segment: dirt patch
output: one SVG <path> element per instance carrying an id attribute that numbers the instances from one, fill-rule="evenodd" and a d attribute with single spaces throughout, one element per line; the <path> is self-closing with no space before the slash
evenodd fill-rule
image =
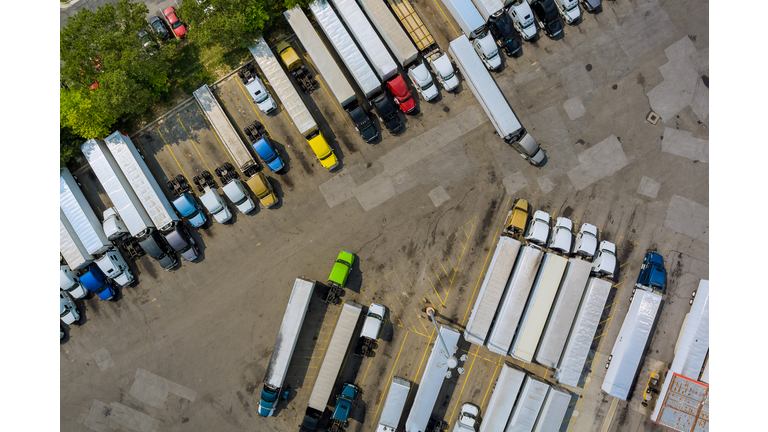
<path id="1" fill-rule="evenodd" d="M 475 247 L 481 246 L 484 242 L 491 228 L 493 217 L 497 209 L 498 203 L 499 203 L 498 199 L 494 198 L 487 209 L 480 224 L 480 231 L 475 238 Z"/>

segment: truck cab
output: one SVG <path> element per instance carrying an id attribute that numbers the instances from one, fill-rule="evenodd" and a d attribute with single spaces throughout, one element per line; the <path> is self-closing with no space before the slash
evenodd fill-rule
<path id="1" fill-rule="evenodd" d="M 531 6 L 531 8 L 539 25 L 550 38 L 554 38 L 558 36 L 563 32 L 563 28 L 558 11 L 557 7 L 553 0 L 528 0 Z"/>
<path id="2" fill-rule="evenodd" d="M 612 277 L 614 273 L 616 265 L 616 246 L 612 243 L 604 239 L 599 245 L 597 254 L 594 259 L 591 271 L 599 276 Z"/>
<path id="3" fill-rule="evenodd" d="M 511 6 L 508 12 L 513 21 L 515 27 L 524 40 L 534 40 L 537 34 L 537 30 L 533 13 L 530 6 L 526 0 L 518 0 L 515 4 Z"/>
<path id="4" fill-rule="evenodd" d="M 464 403 L 461 408 L 458 419 L 453 430 L 455 432 L 469 431 L 472 432 L 476 431 L 477 418 L 479 417 L 479 409 L 476 405 L 469 403 Z"/>
<path id="5" fill-rule="evenodd" d="M 506 55 L 510 57 L 516 56 L 522 54 L 522 41 L 515 28 L 512 18 L 507 14 L 503 14 L 498 18 L 489 22 L 489 30 L 499 46 L 502 47 Z"/>
<path id="6" fill-rule="evenodd" d="M 173 251 L 167 241 L 154 230 L 152 234 L 142 239 L 138 240 L 139 245 L 145 253 L 155 260 L 167 271 L 169 271 L 177 265 L 178 263 Z"/>
<path id="7" fill-rule="evenodd" d="M 544 160 L 546 153 L 539 145 L 532 135 L 523 131 L 523 135 L 519 141 L 514 140 L 510 142 L 506 141 L 520 154 L 520 156 L 534 166 L 539 166 Z"/>
<path id="8" fill-rule="evenodd" d="M 262 171 L 258 171 L 257 174 L 247 180 L 246 183 L 259 200 L 261 204 L 267 208 L 271 208 L 278 203 L 278 199 L 268 179 Z"/>
<path id="9" fill-rule="evenodd" d="M 390 133 L 395 134 L 401 131 L 403 127 L 403 125 L 398 116 L 397 113 L 385 94 L 380 94 L 372 100 L 373 105 L 379 116 L 382 124 L 384 124 L 387 129 Z"/>
<path id="10" fill-rule="evenodd" d="M 187 261 L 193 261 L 198 258 L 199 252 L 194 240 L 183 225 L 176 225 L 172 231 L 164 234 L 164 236 L 169 245 L 183 257 Z"/>
<path id="11" fill-rule="evenodd" d="M 369 308 L 364 321 L 363 327 L 360 334 L 360 338 L 362 339 L 362 344 L 360 349 L 361 355 L 365 356 L 373 353 L 384 321 L 384 317 L 386 313 L 386 307 L 377 303 L 372 303 Z"/>
<path id="12" fill-rule="evenodd" d="M 86 289 L 95 293 L 101 300 L 110 300 L 114 297 L 115 292 L 111 285 L 107 281 L 106 277 L 99 267 L 93 265 L 89 267 L 87 272 L 80 276 L 80 281 Z"/>
<path id="13" fill-rule="evenodd" d="M 352 384 L 345 383 L 340 394 L 337 397 L 337 401 L 331 419 L 333 425 L 339 428 L 346 428 L 349 424 L 348 420 L 350 412 L 353 407 L 359 393 L 360 388 Z"/>
<path id="14" fill-rule="evenodd" d="M 262 390 L 261 397 L 258 408 L 259 415 L 263 417 L 269 417 L 273 415 L 275 408 L 277 404 L 280 389 L 276 389 L 268 388 L 265 384 Z"/>
<path id="15" fill-rule="evenodd" d="M 118 285 L 122 287 L 130 285 L 134 280 L 134 276 L 131 272 L 126 262 L 117 248 L 113 248 L 105 253 L 102 257 L 96 260 L 95 262 L 101 271 Z"/>
<path id="16" fill-rule="evenodd" d="M 256 207 L 252 199 L 248 195 L 241 181 L 237 179 L 231 179 L 231 181 L 223 186 L 222 189 L 225 195 L 231 200 L 238 210 L 244 214 L 251 212 Z"/>
<path id="17" fill-rule="evenodd" d="M 315 90 L 316 84 L 303 64 L 300 57 L 289 43 L 285 41 L 281 41 L 276 44 L 275 48 L 284 64 L 288 70 L 296 79 L 302 91 L 305 92 Z"/>
<path id="18" fill-rule="evenodd" d="M 348 112 L 355 125 L 355 128 L 364 140 L 365 142 L 369 142 L 378 137 L 378 133 L 371 122 L 368 115 L 362 107 L 359 105 L 348 111 Z"/>
<path id="19" fill-rule="evenodd" d="M 320 130 L 317 130 L 312 133 L 306 138 L 308 143 L 312 149 L 320 163 L 326 170 L 330 171 L 338 167 L 339 163 L 338 159 L 322 134 Z"/>
<path id="20" fill-rule="evenodd" d="M 407 73 L 413 83 L 417 86 L 417 90 L 426 101 L 430 101 L 438 96 L 438 91 L 426 66 L 423 63 L 419 62 L 414 66 L 409 68 Z"/>
<path id="21" fill-rule="evenodd" d="M 395 77 L 386 82 L 386 87 L 391 93 L 396 104 L 397 104 L 401 111 L 407 114 L 414 113 L 414 115 L 417 109 L 416 104 L 409 91 L 405 82 L 398 73 Z"/>
<path id="22" fill-rule="evenodd" d="M 60 289 L 66 292 L 76 299 L 82 298 L 88 295 L 88 290 L 80 284 L 79 279 L 74 271 L 72 271 L 68 265 L 60 265 Z"/>
<path id="23" fill-rule="evenodd" d="M 110 207 L 103 212 L 104 221 L 102 225 L 104 232 L 108 239 L 108 240 L 113 242 L 124 237 L 130 236 L 129 230 L 128 230 L 114 207 Z"/>
<path id="24" fill-rule="evenodd" d="M 193 227 L 197 228 L 205 224 L 207 219 L 194 198 L 191 194 L 184 192 L 172 202 L 175 209 L 184 217 L 188 220 Z"/>
<path id="25" fill-rule="evenodd" d="M 578 0 L 554 0 L 558 7 L 558 10 L 564 21 L 568 24 L 572 24 L 577 21 L 578 21 L 581 16 L 581 11 L 578 5 Z"/>
<path id="26" fill-rule="evenodd" d="M 284 168 L 284 162 L 280 157 L 278 152 L 270 142 L 266 136 L 263 136 L 251 145 L 254 150 L 272 172 L 278 172 Z"/>
<path id="27" fill-rule="evenodd" d="M 483 36 L 472 40 L 472 45 L 473 47 L 485 66 L 490 70 L 497 70 L 501 65 L 501 57 L 500 59 L 498 48 L 493 39 L 489 34 Z"/>
<path id="28" fill-rule="evenodd" d="M 218 222 L 223 224 L 224 223 L 231 219 L 232 215 L 221 195 L 213 188 L 212 188 L 199 198 L 207 210 L 207 211 L 212 214 L 214 219 Z"/>
<path id="29" fill-rule="evenodd" d="M 512 233 L 522 233 L 525 229 L 529 219 L 531 210 L 531 206 L 525 199 L 517 198 L 512 208 L 509 212 L 505 224 L 505 232 Z"/>
<path id="30" fill-rule="evenodd" d="M 429 55 L 428 60 L 430 65 L 438 80 L 446 91 L 449 92 L 457 88 L 459 83 L 459 80 L 454 70 L 448 55 L 443 54 L 434 57 Z"/>
<path id="31" fill-rule="evenodd" d="M 277 105 L 264 85 L 261 79 L 257 75 L 255 66 L 251 64 L 248 64 L 238 73 L 248 93 L 262 112 L 268 115 L 276 111 Z"/>
<path id="32" fill-rule="evenodd" d="M 60 317 L 61 321 L 68 325 L 80 320 L 80 315 L 78 311 L 75 303 L 71 296 L 65 291 L 60 291 Z"/>
<path id="33" fill-rule="evenodd" d="M 331 272 L 328 278 L 327 283 L 329 290 L 324 299 L 325 302 L 332 303 L 336 301 L 340 296 L 344 287 L 345 287 L 348 277 L 356 257 L 353 253 L 346 251 L 341 251 L 335 261 Z"/>
<path id="34" fill-rule="evenodd" d="M 666 272 L 664 265 L 663 257 L 654 251 L 648 251 L 645 257 L 636 283 L 636 287 L 648 287 L 663 294 L 666 292 Z"/>

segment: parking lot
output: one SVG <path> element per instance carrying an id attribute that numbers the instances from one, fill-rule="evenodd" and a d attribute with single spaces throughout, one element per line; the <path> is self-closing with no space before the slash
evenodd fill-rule
<path id="1" fill-rule="evenodd" d="M 444 93 L 433 103 L 417 100 L 421 113 L 405 118 L 405 132 L 395 137 L 383 129 L 380 142 L 365 144 L 324 84 L 303 97 L 342 163 L 333 174 L 323 169 L 282 108 L 268 117 L 257 109 L 234 73 L 212 87 L 238 132 L 256 119 L 264 124 L 288 166 L 284 174 L 268 174 L 281 202 L 277 207 L 234 216 L 225 226 L 211 221 L 192 234 L 203 250 L 202 260 L 165 272 L 146 256 L 130 264 L 138 279 L 117 302 L 84 301 L 85 323 L 69 328 L 69 340 L 61 346 L 61 430 L 74 431 L 248 430 L 271 431 L 297 430 L 341 306 L 323 304 L 324 283 L 340 249 L 358 255 L 342 299 L 387 306 L 386 323 L 373 358 L 348 356 L 336 385 L 352 381 L 363 389 L 347 431 L 374 431 L 391 378 L 396 375 L 418 384 L 436 335 L 423 310 L 429 304 L 437 309 L 437 322 L 463 329 L 496 245 L 505 216 L 515 198 L 525 198 L 537 210 L 596 225 L 602 239 L 616 243 L 619 268 L 585 368 L 561 431 L 662 431 L 648 419 L 653 404 L 643 408 L 640 395 L 650 374 L 672 362 L 676 340 L 698 282 L 709 277 L 708 196 L 708 89 L 701 78 L 709 74 L 707 2 L 604 1 L 601 14 L 584 14 L 581 24 L 566 27 L 563 40 L 553 41 L 542 34 L 536 43 L 524 43 L 522 58 L 505 58 L 502 70 L 492 75 L 527 130 L 539 141 L 549 160 L 542 168 L 532 167 L 499 138 L 464 81 L 456 94 Z M 616 401 L 600 389 L 607 359 L 623 321 L 644 254 L 650 248 L 663 255 L 669 279 L 665 303 L 631 401 Z M 147 164 L 160 184 L 181 172 L 189 181 L 203 170 L 212 170 L 231 159 L 193 98 L 140 131 L 127 131 L 146 156 Z M 262 418 L 256 413 L 264 375 L 294 280 L 301 275 L 318 281 L 287 377 L 292 393 L 271 418 Z M 463 373 L 445 381 L 432 414 L 454 423 L 461 403 L 472 402 L 481 408 L 481 418 L 505 360 L 554 383 L 553 370 L 498 355 L 460 339 L 459 351 L 468 355 Z M 443 51 L 459 29 L 440 0 L 412 2 Z M 111 204 L 88 167 L 75 172 L 98 215 Z M 655 126 L 645 119 L 651 109 L 662 117 Z"/>

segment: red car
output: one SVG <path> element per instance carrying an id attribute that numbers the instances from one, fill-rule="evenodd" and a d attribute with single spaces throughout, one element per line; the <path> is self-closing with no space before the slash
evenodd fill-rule
<path id="1" fill-rule="evenodd" d="M 386 83 L 387 88 L 392 94 L 394 100 L 402 111 L 407 114 L 416 110 L 416 104 L 409 91 L 406 84 L 401 76 L 398 74 L 397 76 Z"/>
<path id="2" fill-rule="evenodd" d="M 164 10 L 164 14 L 168 21 L 175 35 L 179 38 L 183 38 L 187 32 L 186 28 L 182 22 L 177 18 L 174 7 L 170 7 Z"/>

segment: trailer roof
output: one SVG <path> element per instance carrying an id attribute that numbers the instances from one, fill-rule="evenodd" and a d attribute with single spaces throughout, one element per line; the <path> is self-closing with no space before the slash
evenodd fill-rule
<path id="1" fill-rule="evenodd" d="M 571 399 L 571 394 L 564 390 L 551 386 L 540 412 L 534 428 L 532 432 L 548 432 L 560 430 Z"/>
<path id="2" fill-rule="evenodd" d="M 490 329 L 514 266 L 521 245 L 519 241 L 502 235 L 497 244 L 495 252 L 487 272 L 464 332 L 465 340 L 476 345 L 483 345 Z"/>
<path id="3" fill-rule="evenodd" d="M 492 395 L 488 405 L 483 414 L 483 420 L 480 426 L 479 432 L 498 432 L 504 430 L 510 417 L 513 408 L 526 375 L 523 371 L 512 367 L 505 363 L 502 368 L 502 371 L 494 387 Z"/>
<path id="4" fill-rule="evenodd" d="M 301 330 L 308 306 L 310 302 L 315 285 L 314 281 L 299 277 L 295 281 L 274 347 L 265 375 L 264 382 L 278 388 L 282 385 Z"/>
<path id="5" fill-rule="evenodd" d="M 397 59 L 401 66 L 406 66 L 418 57 L 418 51 L 411 40 L 402 28 L 383 0 L 360 0 L 361 5 L 376 28 Z"/>
<path id="6" fill-rule="evenodd" d="M 393 377 L 380 418 L 379 424 L 396 429 L 400 421 L 403 411 L 406 402 L 409 394 L 411 385 L 409 381 L 399 377 Z"/>
<path id="7" fill-rule="evenodd" d="M 446 6 L 451 14 L 467 37 L 473 32 L 479 28 L 484 26 L 487 21 L 483 18 L 478 10 L 471 0 L 443 0 L 444 5 Z"/>
<path id="8" fill-rule="evenodd" d="M 60 207 L 80 241 L 89 253 L 94 255 L 99 254 L 112 245 L 105 235 L 100 222 L 84 195 L 78 186 L 77 182 L 67 168 L 60 169 Z"/>
<path id="9" fill-rule="evenodd" d="M 413 9 L 408 0 L 387 0 L 395 14 L 408 32 L 411 38 L 416 44 L 419 50 L 423 51 L 436 43 L 430 33 L 418 15 Z"/>
<path id="10" fill-rule="evenodd" d="M 540 411 L 545 398 L 550 388 L 549 384 L 538 379 L 530 375 L 526 375 L 526 379 L 518 398 L 518 402 L 515 407 L 506 430 L 513 431 L 531 431 L 535 423 Z"/>
<path id="11" fill-rule="evenodd" d="M 193 94 L 199 106 L 211 124 L 215 132 L 218 136 L 237 166 L 241 171 L 254 164 L 253 158 L 247 149 L 245 145 L 213 94 L 207 84 L 205 84 L 193 92 Z"/>
<path id="12" fill-rule="evenodd" d="M 278 60 L 265 41 L 260 35 L 255 45 L 250 46 L 249 49 L 285 109 L 301 134 L 304 135 L 317 126 L 317 124 L 287 75 L 280 65 Z"/>
<path id="13" fill-rule="evenodd" d="M 709 430 L 709 386 L 703 383 L 685 377 L 676 373 L 668 373 L 670 383 L 667 388 L 662 390 L 657 402 L 657 410 L 661 411 L 656 421 L 652 416 L 652 421 L 675 431 L 684 432 L 704 432 Z"/>
<path id="14" fill-rule="evenodd" d="M 379 37 L 358 5 L 355 0 L 332 0 L 334 5 L 341 16 L 347 27 L 352 33 L 355 39 L 365 53 L 381 80 L 385 81 L 397 73 L 397 66 Z"/>
<path id="15" fill-rule="evenodd" d="M 656 321 L 658 311 L 661 305 L 662 298 L 659 294 L 641 289 L 637 289 L 611 352 L 611 360 L 601 387 L 607 393 L 620 399 L 627 400 L 636 378 L 647 344 L 651 337 L 651 332 Z"/>
<path id="16" fill-rule="evenodd" d="M 308 406 L 321 412 L 325 410 L 328 401 L 345 358 L 360 315 L 362 311 L 362 306 L 352 301 L 346 301 L 343 306 L 326 351 L 309 399 Z"/>
<path id="17" fill-rule="evenodd" d="M 79 269 L 84 267 L 94 258 L 88 252 L 77 237 L 60 208 L 60 252 L 64 259 L 72 270 Z"/>
<path id="18" fill-rule="evenodd" d="M 478 100 L 500 136 L 505 137 L 515 133 L 523 127 L 496 83 L 472 47 L 466 36 L 462 35 L 450 43 L 449 52 L 453 58 L 471 90 Z"/>

